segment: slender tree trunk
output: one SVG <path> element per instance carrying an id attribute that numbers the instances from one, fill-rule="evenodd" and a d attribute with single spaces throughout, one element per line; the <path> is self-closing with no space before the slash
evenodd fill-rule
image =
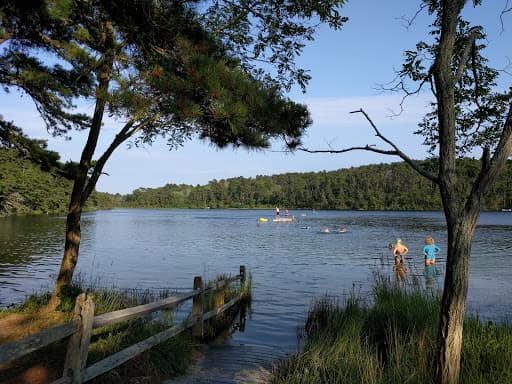
<path id="1" fill-rule="evenodd" d="M 82 152 L 78 170 L 78 174 L 74 182 L 67 216 L 65 245 L 63 257 L 53 293 L 47 308 L 49 310 L 54 310 L 59 305 L 61 300 L 59 296 L 63 286 L 71 284 L 73 276 L 78 259 L 81 236 L 80 222 L 82 210 L 90 194 L 94 189 L 98 176 L 89 181 L 88 177 L 101 129 L 105 107 L 107 102 L 109 85 L 115 56 L 114 35 L 112 24 L 108 22 L 103 25 L 104 53 L 102 63 L 97 71 L 98 83 L 95 109 L 87 141 Z"/>
<path id="2" fill-rule="evenodd" d="M 82 210 L 82 206 L 80 202 L 81 195 L 77 196 L 72 195 L 66 222 L 66 235 L 64 253 L 52 296 L 48 305 L 48 309 L 53 310 L 58 306 L 61 301 L 59 295 L 62 287 L 71 283 L 74 271 L 78 260 L 79 248 L 81 237 L 81 232 L 80 223 Z"/>
<path id="3" fill-rule="evenodd" d="M 470 213 L 465 213 L 451 220 L 447 217 L 448 229 L 448 244 L 446 270 L 440 319 L 437 340 L 437 352 L 436 383 L 449 384 L 455 384 L 459 382 L 462 345 L 463 325 L 465 314 L 469 275 L 469 265 L 472 241 L 476 225 L 479 215 L 479 211 L 475 210 Z"/>

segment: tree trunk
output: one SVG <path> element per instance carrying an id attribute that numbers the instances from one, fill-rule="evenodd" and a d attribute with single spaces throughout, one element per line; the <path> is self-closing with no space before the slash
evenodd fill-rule
<path id="1" fill-rule="evenodd" d="M 447 217 L 448 226 L 448 243 L 446 271 L 437 341 L 437 352 L 436 383 L 443 384 L 455 384 L 459 382 L 462 344 L 463 326 L 465 314 L 469 275 L 469 263 L 473 236 L 480 211 L 475 210 L 470 213 L 465 213 L 460 217 L 451 220 Z"/>
<path id="2" fill-rule="evenodd" d="M 101 129 L 104 112 L 108 97 L 108 89 L 115 56 L 114 41 L 115 43 L 113 27 L 109 21 L 102 25 L 103 31 L 102 36 L 104 40 L 103 45 L 105 49 L 102 60 L 97 72 L 98 83 L 95 109 L 90 128 L 87 141 L 82 152 L 77 175 L 75 179 L 70 199 L 70 203 L 67 217 L 65 247 L 60 269 L 52 296 L 47 307 L 48 310 L 54 310 L 61 302 L 59 295 L 63 286 L 71 284 L 74 272 L 78 259 L 81 236 L 80 222 L 82 210 L 90 194 L 95 187 L 98 175 L 90 180 L 88 177 Z"/>
<path id="3" fill-rule="evenodd" d="M 80 218 L 81 220 L 82 206 L 80 203 L 80 197 L 72 196 L 70 205 L 67 216 L 66 225 L 66 235 L 64 253 L 52 296 L 48 305 L 48 310 L 55 310 L 60 303 L 61 300 L 59 296 L 62 287 L 71 283 L 74 271 L 78 260 L 79 248 L 81 237 Z"/>

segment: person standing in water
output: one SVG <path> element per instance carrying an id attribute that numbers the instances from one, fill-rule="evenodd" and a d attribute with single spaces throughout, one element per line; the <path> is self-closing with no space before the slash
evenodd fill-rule
<path id="1" fill-rule="evenodd" d="M 436 254 L 440 252 L 440 248 L 434 244 L 434 240 L 431 236 L 427 236 L 425 239 L 425 244 L 423 248 L 423 252 L 425 259 L 425 265 L 434 265 L 435 263 L 435 258 Z"/>
<path id="2" fill-rule="evenodd" d="M 395 265 L 403 263 L 404 259 L 404 257 L 408 252 L 409 251 L 407 247 L 403 244 L 401 239 L 397 239 L 393 251 L 393 255 L 395 258 Z"/>
<path id="3" fill-rule="evenodd" d="M 279 207 L 276 207 L 275 210 L 275 214 L 276 218 L 279 218 L 280 214 L 280 212 Z"/>

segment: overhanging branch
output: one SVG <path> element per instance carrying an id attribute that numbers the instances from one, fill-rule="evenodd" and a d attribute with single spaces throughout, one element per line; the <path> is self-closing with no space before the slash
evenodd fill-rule
<path id="1" fill-rule="evenodd" d="M 362 108 L 349 113 L 362 113 L 370 124 L 375 132 L 377 137 L 392 147 L 392 150 L 386 150 L 378 148 L 372 145 L 357 146 L 336 150 L 337 149 L 314 150 L 302 147 L 297 150 L 309 153 L 331 153 L 335 154 L 344 153 L 356 150 L 363 150 L 386 155 L 397 156 L 403 160 L 417 172 L 424 177 L 437 184 L 439 184 L 439 180 L 436 176 L 420 167 L 415 161 L 410 158 L 395 145 L 392 141 L 387 138 L 380 132 L 367 113 Z"/>

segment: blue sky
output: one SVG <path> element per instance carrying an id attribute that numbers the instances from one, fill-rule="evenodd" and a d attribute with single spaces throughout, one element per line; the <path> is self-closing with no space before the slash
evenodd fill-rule
<path id="1" fill-rule="evenodd" d="M 315 41 L 309 43 L 298 61 L 299 65 L 309 70 L 312 77 L 305 95 L 296 88 L 287 95 L 294 100 L 308 105 L 314 121 L 303 141 L 309 149 L 344 148 L 357 145 L 377 144 L 381 147 L 369 125 L 362 115 L 348 112 L 361 108 L 365 109 L 379 129 L 412 158 L 419 159 L 426 157 L 425 147 L 421 146 L 422 138 L 412 134 L 427 109 L 428 95 L 411 98 L 407 101 L 405 111 L 398 117 L 391 117 L 391 111 L 397 111 L 401 96 L 379 93 L 375 85 L 390 82 L 394 76 L 394 70 L 401 66 L 404 49 L 413 49 L 416 42 L 427 39 L 427 27 L 430 19 L 424 11 L 408 29 L 401 17 L 411 18 L 418 8 L 419 1 L 399 0 L 382 1 L 352 0 L 341 11 L 351 19 L 341 31 L 331 31 L 325 26 L 320 29 Z M 272 149 L 259 152 L 227 149 L 220 151 L 203 142 L 191 141 L 178 150 L 169 151 L 163 140 L 145 148 L 128 148 L 124 145 L 114 153 L 97 185 L 99 192 L 128 193 L 139 187 L 155 188 L 168 184 L 205 184 L 214 179 L 219 180 L 239 176 L 248 177 L 294 172 L 326 171 L 374 163 L 400 161 L 396 158 L 360 151 L 337 155 L 332 154 L 282 153 L 281 143 L 274 143 Z M 86 135 L 74 135 L 71 141 L 49 136 L 29 98 L 13 92 L 7 95 L 0 91 L 0 112 L 6 120 L 12 120 L 31 137 L 48 139 L 49 149 L 59 152 L 63 161 L 79 159 Z M 495 68 L 505 68 L 512 60 L 512 11 L 504 16 L 505 30 L 501 31 L 500 12 L 507 4 L 506 0 L 483 1 L 485 4 L 476 11 L 468 10 L 467 17 L 485 26 L 488 37 L 488 55 Z M 116 122 L 106 121 L 105 134 L 98 148 L 98 157 L 107 140 L 115 135 Z M 512 84 L 509 75 L 505 82 Z"/>

